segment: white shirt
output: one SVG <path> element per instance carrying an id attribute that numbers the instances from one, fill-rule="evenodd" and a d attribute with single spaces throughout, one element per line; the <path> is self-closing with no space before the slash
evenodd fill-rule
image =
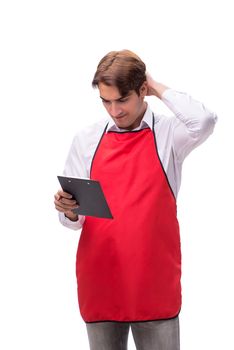
<path id="1" fill-rule="evenodd" d="M 152 112 L 148 105 L 139 127 L 133 130 L 139 130 L 148 127 L 152 129 L 154 113 L 155 122 L 154 126 L 157 146 L 160 159 L 175 197 L 177 197 L 181 182 L 181 178 L 182 164 L 186 156 L 196 147 L 206 140 L 213 131 L 217 118 L 216 114 L 210 111 L 200 102 L 195 100 L 188 94 L 170 89 L 166 89 L 162 96 L 162 100 L 173 113 L 171 117 L 157 114 Z M 76 177 L 89 178 L 92 159 L 106 125 L 108 124 L 107 130 L 122 132 L 127 130 L 117 128 L 112 118 L 105 118 L 92 125 L 85 128 L 77 133 L 74 138 L 65 164 L 64 175 Z M 74 222 L 65 217 L 64 213 L 59 213 L 60 222 L 67 227 L 76 230 L 81 228 L 85 220 L 85 216 L 79 215 L 79 220 Z"/>

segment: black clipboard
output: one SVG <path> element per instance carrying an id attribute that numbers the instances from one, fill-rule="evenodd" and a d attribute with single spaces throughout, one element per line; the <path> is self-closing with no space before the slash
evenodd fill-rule
<path id="1" fill-rule="evenodd" d="M 79 208 L 73 210 L 74 213 L 87 216 L 92 216 L 102 218 L 108 218 L 113 219 L 111 212 L 103 192 L 101 185 L 99 181 L 87 179 L 71 177 L 61 176 L 57 176 L 61 186 L 64 191 L 72 195 L 75 200 L 79 203 Z"/>

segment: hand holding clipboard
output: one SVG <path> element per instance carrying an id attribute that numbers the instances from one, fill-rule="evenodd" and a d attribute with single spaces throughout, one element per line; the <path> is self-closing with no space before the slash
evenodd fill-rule
<path id="1" fill-rule="evenodd" d="M 102 218 L 108 218 L 113 219 L 110 209 L 108 205 L 102 189 L 99 181 L 87 179 L 78 178 L 62 176 L 57 176 L 63 191 L 70 193 L 80 206 L 76 209 L 72 209 L 74 213 L 87 216 L 92 216 Z"/>

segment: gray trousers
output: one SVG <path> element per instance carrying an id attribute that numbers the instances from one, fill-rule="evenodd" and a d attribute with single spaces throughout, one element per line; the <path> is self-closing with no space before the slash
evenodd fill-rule
<path id="1" fill-rule="evenodd" d="M 130 326 L 133 336 L 133 337 L 137 350 L 180 350 L 179 327 L 179 319 L 177 316 L 176 318 L 167 320 L 140 322 L 129 323 L 127 322 L 108 322 L 86 323 L 90 347 L 90 350 L 127 350 L 128 337 Z"/>

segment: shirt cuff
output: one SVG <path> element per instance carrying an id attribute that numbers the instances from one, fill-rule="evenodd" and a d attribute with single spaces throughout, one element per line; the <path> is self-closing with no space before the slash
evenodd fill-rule
<path id="1" fill-rule="evenodd" d="M 78 230 L 81 229 L 85 220 L 85 216 L 81 215 L 78 215 L 78 220 L 76 221 L 72 221 L 68 218 L 66 217 L 64 213 L 59 212 L 59 219 L 62 225 L 66 227 L 74 230 Z"/>
<path id="2" fill-rule="evenodd" d="M 175 90 L 171 88 L 167 88 L 162 94 L 162 97 L 160 98 L 165 99 L 169 98 L 170 100 L 170 96 L 173 96 L 173 93 L 178 93 L 178 91 L 175 91 Z"/>

